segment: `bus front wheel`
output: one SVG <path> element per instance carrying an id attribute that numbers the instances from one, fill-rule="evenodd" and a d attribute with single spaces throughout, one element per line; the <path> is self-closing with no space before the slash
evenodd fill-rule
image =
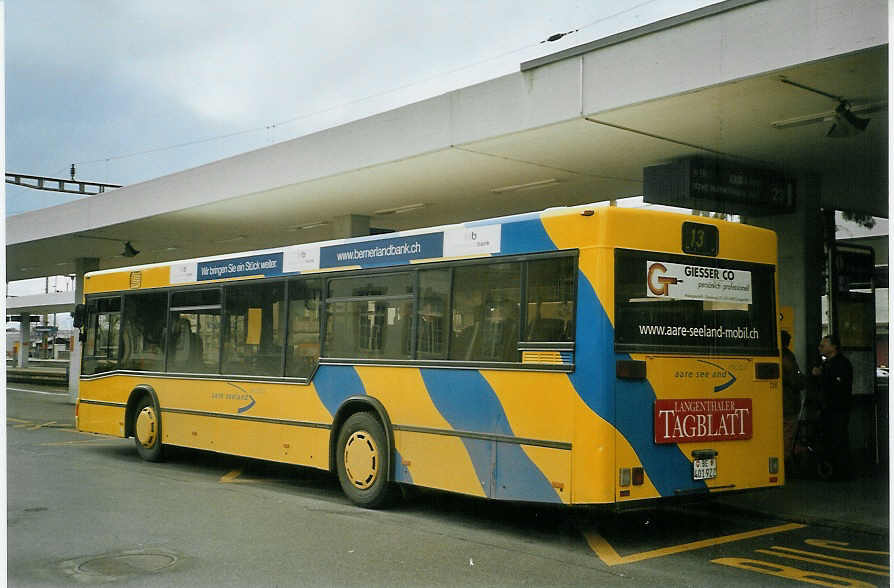
<path id="1" fill-rule="evenodd" d="M 368 412 L 360 412 L 352 415 L 346 420 L 339 433 L 336 454 L 338 476 L 341 487 L 350 500 L 360 506 L 367 508 L 379 508 L 387 504 L 393 496 L 394 486 L 387 478 L 390 465 L 390 450 L 384 429 L 378 419 Z"/>
<path id="2" fill-rule="evenodd" d="M 163 448 L 161 441 L 161 423 L 159 411 L 154 402 L 149 396 L 145 396 L 140 401 L 134 414 L 133 430 L 136 449 L 141 458 L 147 461 L 156 462 L 162 460 Z"/>

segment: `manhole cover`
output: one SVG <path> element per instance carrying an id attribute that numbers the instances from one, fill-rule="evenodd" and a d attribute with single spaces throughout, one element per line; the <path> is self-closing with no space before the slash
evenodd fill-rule
<path id="1" fill-rule="evenodd" d="M 173 556 L 168 554 L 154 553 L 143 553 L 141 554 L 128 554 L 103 556 L 87 560 L 77 567 L 77 572 L 95 575 L 112 576 L 130 575 L 156 572 L 172 566 L 178 560 Z"/>
<path id="2" fill-rule="evenodd" d="M 67 576 L 80 582 L 93 583 L 103 583 L 120 580 L 129 577 L 158 573 L 166 571 L 172 568 L 180 561 L 180 557 L 174 552 L 163 548 L 141 548 L 137 549 L 84 557 L 60 562 L 59 570 Z"/>

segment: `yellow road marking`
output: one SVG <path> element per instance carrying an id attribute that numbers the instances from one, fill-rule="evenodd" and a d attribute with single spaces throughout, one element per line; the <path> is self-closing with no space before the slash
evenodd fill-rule
<path id="1" fill-rule="evenodd" d="M 32 424 L 32 421 L 23 420 L 10 417 L 7 417 L 7 421 L 10 422 L 22 423 L 27 424 Z"/>
<path id="2" fill-rule="evenodd" d="M 874 585 L 863 581 L 819 572 L 814 572 L 788 566 L 746 558 L 730 557 L 712 559 L 712 563 L 728 566 L 769 575 L 796 580 L 813 584 L 838 588 L 845 587 L 874 588 Z"/>
<path id="3" fill-rule="evenodd" d="M 99 438 L 87 440 L 61 441 L 63 442 L 48 442 L 39 444 L 39 446 L 71 446 L 91 444 L 92 443 L 106 441 L 118 441 L 118 438 L 108 437 L 110 438 Z"/>
<path id="4" fill-rule="evenodd" d="M 867 569 L 867 567 L 859 567 L 865 565 L 864 562 L 851 562 L 858 565 L 847 565 L 823 559 L 821 554 L 818 558 L 807 557 L 781 552 L 782 550 L 803 553 L 811 553 L 809 552 L 800 552 L 797 550 L 773 547 L 771 550 L 760 549 L 756 549 L 755 552 L 779 557 L 783 557 L 800 561 L 820 564 L 826 566 L 844 569 L 882 576 L 889 576 L 888 572 L 871 569 Z M 841 558 L 832 558 L 836 560 Z M 840 560 L 843 561 L 851 561 L 849 560 Z"/>
<path id="5" fill-rule="evenodd" d="M 605 564 L 611 566 L 632 563 L 664 556 L 742 540 L 760 536 L 804 528 L 806 525 L 794 523 L 789 523 L 783 525 L 693 542 L 624 556 L 620 556 L 612 546 L 602 537 L 597 533 L 583 533 L 591 548 Z"/>
<path id="6" fill-rule="evenodd" d="M 813 552 L 778 546 L 774 546 L 772 549 L 794 553 L 807 556 L 812 556 L 830 560 L 848 563 L 855 563 L 882 570 L 887 570 L 891 569 L 887 565 L 875 564 L 858 560 L 854 560 Z"/>
<path id="7" fill-rule="evenodd" d="M 237 478 L 241 475 L 243 469 L 239 468 L 241 469 L 236 469 L 229 472 L 220 478 L 219 483 L 231 483 L 235 482 Z"/>
<path id="8" fill-rule="evenodd" d="M 220 478 L 219 483 L 256 483 L 258 480 L 242 478 L 240 477 L 242 473 L 242 467 L 231 471 L 226 474 Z"/>
<path id="9" fill-rule="evenodd" d="M 858 553 L 876 555 L 889 555 L 889 551 L 880 551 L 849 548 L 845 547 L 850 543 L 818 539 L 806 539 L 804 543 L 817 547 L 852 553 Z"/>

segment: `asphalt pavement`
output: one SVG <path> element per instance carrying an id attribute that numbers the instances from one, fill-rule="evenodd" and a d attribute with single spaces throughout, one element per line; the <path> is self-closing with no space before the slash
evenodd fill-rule
<path id="1" fill-rule="evenodd" d="M 852 479 L 840 481 L 827 481 L 814 477 L 788 477 L 783 487 L 739 493 L 716 495 L 714 501 L 731 508 L 754 512 L 794 522 L 852 529 L 884 535 L 890 532 L 890 492 L 888 463 L 861 466 Z M 47 422 L 74 423 L 74 406 L 69 403 L 66 388 L 9 383 L 9 389 L 39 389 L 46 392 L 22 395 L 16 406 L 33 417 L 37 408 Z M 15 419 L 15 413 L 7 416 Z"/>

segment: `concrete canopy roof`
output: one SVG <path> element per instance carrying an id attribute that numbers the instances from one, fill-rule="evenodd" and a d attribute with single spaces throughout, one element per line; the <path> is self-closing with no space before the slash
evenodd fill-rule
<path id="1" fill-rule="evenodd" d="M 72 291 L 12 297 L 6 298 L 6 310 L 8 315 L 31 314 L 45 314 L 71 312 L 75 306 L 75 293 Z"/>
<path id="2" fill-rule="evenodd" d="M 821 205 L 888 217 L 887 6 L 883 0 L 854 3 L 849 0 L 730 0 L 547 60 L 523 66 L 524 71 L 276 145 L 59 206 L 7 218 L 7 281 L 73 272 L 76 257 L 97 257 L 102 269 L 330 239 L 333 219 L 349 214 L 370 216 L 372 227 L 399 230 L 642 194 L 642 167 L 688 155 L 716 154 L 775 167 L 794 177 L 808 175 L 820 177 Z M 823 117 L 832 115 L 837 101 L 780 82 L 780 76 L 846 99 L 855 107 L 878 105 L 867 131 L 846 139 L 826 139 Z M 818 122 L 777 130 L 771 122 L 815 117 Z M 136 260 L 120 256 L 126 240 L 141 252 Z"/>

